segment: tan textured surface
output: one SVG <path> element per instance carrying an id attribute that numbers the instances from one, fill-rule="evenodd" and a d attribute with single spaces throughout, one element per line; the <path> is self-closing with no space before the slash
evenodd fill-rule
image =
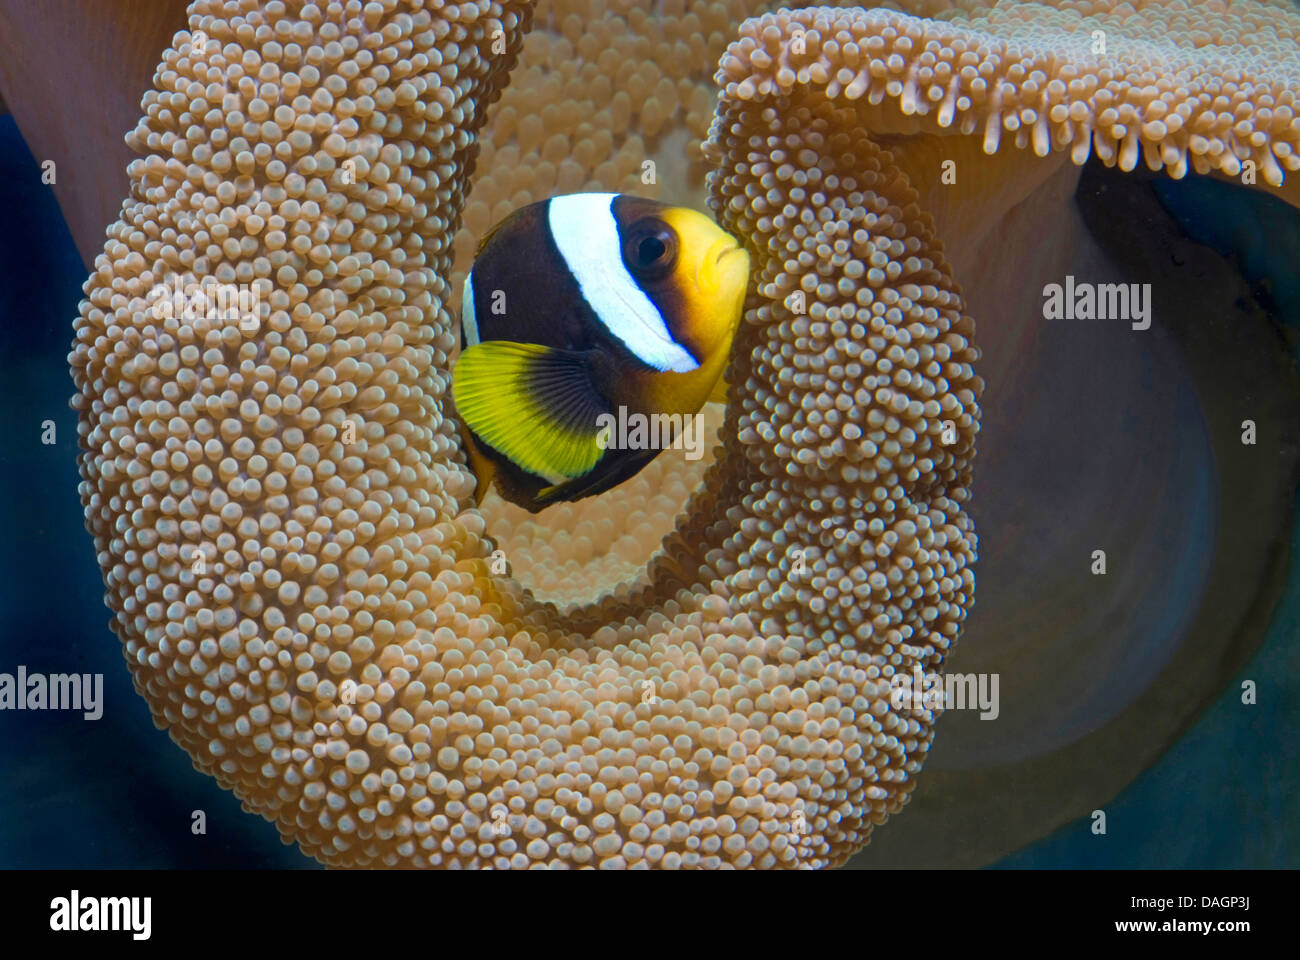
<path id="1" fill-rule="evenodd" d="M 470 7 L 454 22 L 369 7 L 335 27 L 310 13 L 291 24 L 274 3 L 238 22 L 236 5 L 196 3 L 190 21 L 213 39 L 202 51 L 169 49 L 131 143 L 145 155 L 130 167 L 134 191 L 88 283 L 72 359 L 83 422 L 83 495 L 130 666 L 156 717 L 204 768 L 311 854 L 330 864 L 691 866 L 816 865 L 841 862 L 907 794 L 932 728 L 886 709 L 889 660 L 940 657 L 969 602 L 972 538 L 958 501 L 974 438 L 971 352 L 944 275 L 920 258 L 925 230 L 898 207 L 900 186 L 865 170 L 884 194 L 862 210 L 881 237 L 855 249 L 900 282 L 851 328 L 865 349 L 897 350 L 899 374 L 860 384 L 866 353 L 833 364 L 823 342 L 836 320 L 822 316 L 746 328 L 731 445 L 640 594 L 561 617 L 488 573 L 489 543 L 441 405 L 452 338 L 445 284 L 475 112 L 505 75 L 476 52 L 492 23 Z M 172 271 L 231 282 L 274 281 L 255 335 L 223 323 L 155 321 L 148 295 Z M 939 413 L 957 421 L 958 444 L 938 448 Z M 339 702 L 344 679 L 359 683 L 355 706 Z M 359 183 L 342 182 L 343 157 L 355 157 Z M 497 804 L 510 811 L 499 836 L 490 815 Z M 354 446 L 340 439 L 345 418 L 358 426 Z M 654 682 L 657 701 L 642 703 L 642 680 Z M 196 547 L 208 566 L 191 572 Z"/>
<path id="2" fill-rule="evenodd" d="M 474 128 L 505 78 L 506 58 L 483 60 L 495 16 L 516 50 L 518 6 L 468 5 L 405 18 L 389 2 L 332 13 L 291 26 L 281 4 L 230 4 L 254 21 L 241 28 L 217 2 L 196 2 L 190 20 L 220 42 L 197 59 L 168 50 L 133 140 L 132 194 L 89 280 L 72 359 L 83 423 L 83 497 L 130 666 L 158 721 L 209 772 L 309 853 L 333 865 L 821 866 L 842 863 L 907 796 L 933 734 L 932 716 L 900 716 L 887 705 L 891 672 L 942 661 L 973 598 L 974 533 L 963 509 L 978 421 L 971 327 L 927 216 L 893 158 L 868 137 L 851 97 L 938 105 L 927 120 L 974 118 L 1036 148 L 1082 129 L 1071 104 L 1030 105 L 1025 84 L 1054 97 L 1028 67 L 1006 67 L 1020 94 L 999 87 L 1005 112 L 980 112 L 979 90 L 930 83 L 942 42 L 911 63 L 901 55 L 924 26 L 889 13 L 806 11 L 748 22 L 722 65 L 728 87 L 711 154 L 723 167 L 711 193 L 723 224 L 748 239 L 758 290 L 738 341 L 724 451 L 641 587 L 563 615 L 488 570 L 492 544 L 441 405 L 454 342 L 448 286 Z M 1265 176 L 1292 165 L 1288 89 L 1275 88 L 1276 110 L 1226 134 L 1217 110 L 1208 127 L 1152 128 L 1155 93 L 1124 102 L 1094 147 L 1127 166 L 1136 154 L 1128 128 L 1142 121 L 1142 155 L 1176 163 L 1166 141 L 1185 134 L 1192 165 L 1245 145 Z M 260 331 L 155 322 L 146 309 L 152 284 L 172 273 L 274 281 Z M 624 186 L 637 166 L 612 158 L 579 183 L 556 142 L 553 185 L 504 147 L 480 159 L 497 175 L 529 179 L 465 215 L 475 229 L 542 190 Z M 639 74 L 619 81 L 654 94 L 637 120 L 648 137 L 677 90 L 692 137 L 708 114 L 694 87 Z M 542 111 L 514 113 L 520 143 L 575 119 L 557 87 Z M 790 62 L 791 34 L 834 15 L 845 36 L 831 59 L 828 42 Z M 879 77 L 849 38 L 891 45 Z M 559 24 L 579 50 L 591 32 L 575 12 Z M 783 304 L 796 287 L 809 294 L 808 316 L 794 317 Z M 356 157 L 360 184 L 338 178 L 341 158 Z M 609 127 L 623 123 L 624 98 L 611 93 Z M 344 679 L 359 683 L 355 707 L 339 702 Z M 319 78 L 293 61 L 297 55 L 329 65 Z M 208 560 L 204 575 L 189 572 L 196 545 Z M 344 419 L 357 424 L 357 444 L 340 442 Z M 1013 59 L 1003 44 L 976 63 Z M 779 111 L 762 99 L 780 87 Z M 617 157 L 638 157 L 631 137 Z M 646 679 L 659 700 L 641 702 Z M 938 442 L 948 420 L 956 442 Z"/>

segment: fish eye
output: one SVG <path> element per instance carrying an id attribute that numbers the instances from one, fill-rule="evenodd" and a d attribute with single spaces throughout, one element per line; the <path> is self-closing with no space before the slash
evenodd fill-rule
<path id="1" fill-rule="evenodd" d="M 666 224 L 657 220 L 648 220 L 641 224 L 632 232 L 627 245 L 628 260 L 631 267 L 638 273 L 657 277 L 667 273 L 675 263 L 677 252 L 677 244 L 675 232 Z"/>
<path id="2" fill-rule="evenodd" d="M 641 239 L 638 248 L 638 262 L 649 265 L 661 259 L 667 253 L 667 246 L 659 236 L 649 236 Z"/>

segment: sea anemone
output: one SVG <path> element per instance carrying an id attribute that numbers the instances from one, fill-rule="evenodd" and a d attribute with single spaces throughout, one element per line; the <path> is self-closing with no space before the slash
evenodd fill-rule
<path id="1" fill-rule="evenodd" d="M 1150 235 L 1159 208 L 1143 196 L 1143 185 L 1097 174 L 1140 166 L 1177 178 L 1194 171 L 1229 177 L 1293 200 L 1295 160 L 1298 16 L 1287 4 L 1024 4 L 962 4 L 936 22 L 885 10 L 810 9 L 775 13 L 746 22 L 718 72 L 723 94 L 712 157 L 736 194 L 717 210 L 723 223 L 749 235 L 764 220 L 805 215 L 811 191 L 791 204 L 777 168 L 762 155 L 774 146 L 767 124 L 841 134 L 865 127 L 916 190 L 961 289 L 968 312 L 980 320 L 981 373 L 987 380 L 975 516 L 983 533 L 981 599 L 950 669 L 1002 675 L 1002 715 L 996 725 L 962 714 L 946 726 L 947 760 L 933 758 L 909 815 L 863 858 L 876 863 L 983 863 L 1104 804 L 1178 735 L 1248 656 L 1278 595 L 1287 551 L 1277 541 L 1293 500 L 1296 389 L 1290 363 L 1233 271 L 1184 243 Z M 1044 323 L 1042 290 L 1069 273 L 1094 282 L 1151 281 L 1157 327 L 1138 333 L 1124 324 Z M 1269 449 L 1258 454 L 1242 444 L 1243 416 L 1268 422 Z M 785 271 L 834 275 L 834 263 L 815 255 Z M 1103 546 L 1111 557 L 1111 576 L 1092 575 L 1089 555 Z M 805 170 L 807 161 L 786 155 L 790 169 Z"/>
<path id="2" fill-rule="evenodd" d="M 842 864 L 908 796 L 933 737 L 935 712 L 894 707 L 892 676 L 942 665 L 973 603 L 975 536 L 966 508 L 980 408 L 971 323 L 955 280 L 978 252 L 939 245 L 943 236 L 982 237 L 1011 202 L 1060 183 L 1060 161 L 1086 139 L 1103 159 L 1215 166 L 1254 159 L 1265 182 L 1294 167 L 1290 87 L 1265 70 L 1249 81 L 1193 66 L 1220 56 L 1214 32 L 1176 35 L 1169 49 L 1115 42 L 1165 22 L 1162 6 L 1114 13 L 1110 63 L 1089 61 L 1094 12 L 1079 6 L 1012 23 L 957 12 L 951 24 L 889 12 L 812 9 L 749 20 L 723 59 L 707 158 L 718 167 L 708 200 L 754 255 L 755 287 L 736 348 L 719 452 L 679 518 L 638 581 L 603 596 L 584 595 L 574 570 L 526 589 L 493 563 L 509 514 L 476 509 L 447 395 L 455 338 L 450 299 L 462 208 L 473 235 L 504 210 L 554 190 L 634 186 L 645 144 L 621 135 L 631 97 L 615 85 L 654 86 L 637 113 L 642 132 L 672 157 L 671 119 L 697 139 L 711 107 L 696 78 L 600 60 L 599 36 L 561 20 L 577 77 L 605 101 L 590 121 L 545 87 L 540 112 L 502 105 L 494 118 L 518 144 L 479 149 L 485 109 L 499 97 L 533 14 L 531 4 L 488 2 L 426 9 L 418 2 L 255 3 L 197 0 L 158 68 L 132 135 L 131 191 L 88 280 L 71 359 L 81 420 L 83 501 L 131 674 L 157 721 L 204 769 L 308 854 L 332 866 L 818 867 Z M 614 551 L 610 503 L 563 506 L 611 585 L 635 572 L 677 506 L 666 499 Z M 157 285 L 205 279 L 258 293 L 255 321 L 160 313 Z M 520 579 L 547 576 L 546 525 L 503 551 Z M 732 27 L 716 4 L 687 32 L 717 43 Z M 1001 150 L 990 160 L 951 136 L 938 155 L 928 135 L 953 128 Z M 958 158 L 962 202 L 942 200 L 939 161 Z M 633 482 L 688 475 L 669 459 Z M 1258 35 L 1294 21 L 1270 7 Z M 1009 152 L 1004 137 L 1049 156 Z M 522 150 L 540 150 L 542 166 L 519 161 Z"/>
<path id="3" fill-rule="evenodd" d="M 130 668 L 156 719 L 211 774 L 307 852 L 332 865 L 817 866 L 842 862 L 905 797 L 933 731 L 928 716 L 905 716 L 887 703 L 892 667 L 941 658 L 970 602 L 973 538 L 960 506 L 975 430 L 973 351 L 945 276 L 920 254 L 927 238 L 902 212 L 906 189 L 865 153 L 862 186 L 881 191 L 865 212 L 881 238 L 869 244 L 901 286 L 879 295 L 894 313 L 853 327 L 862 347 L 836 359 L 827 337 L 851 332 L 849 317 L 757 315 L 732 386 L 737 436 L 640 590 L 561 615 L 490 571 L 492 549 L 444 407 L 453 322 L 445 307 L 451 248 L 480 111 L 503 81 L 530 8 L 509 5 L 424 11 L 395 3 L 322 7 L 199 2 L 161 65 L 130 144 L 145 155 L 130 166 L 133 190 L 88 283 L 71 360 L 82 414 L 83 497 Z M 178 277 L 269 290 L 242 322 L 167 311 L 156 287 Z M 911 380 L 873 382 L 866 372 L 892 349 Z M 869 346 L 866 323 L 896 343 Z"/>

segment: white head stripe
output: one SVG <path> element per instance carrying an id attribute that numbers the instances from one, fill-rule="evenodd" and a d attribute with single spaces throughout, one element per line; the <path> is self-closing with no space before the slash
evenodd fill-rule
<path id="1" fill-rule="evenodd" d="M 461 324 L 466 346 L 472 346 L 478 343 L 480 338 L 476 320 L 474 305 L 474 293 L 472 285 L 472 274 L 467 273 L 463 289 L 461 308 Z"/>
<path id="2" fill-rule="evenodd" d="M 556 244 L 577 282 L 584 298 L 606 327 L 639 358 L 660 371 L 687 372 L 698 368 L 699 364 L 682 346 L 674 341 L 659 311 L 627 270 L 622 259 L 617 225 L 612 209 L 615 193 L 590 193 L 554 197 L 548 204 L 549 225 Z"/>

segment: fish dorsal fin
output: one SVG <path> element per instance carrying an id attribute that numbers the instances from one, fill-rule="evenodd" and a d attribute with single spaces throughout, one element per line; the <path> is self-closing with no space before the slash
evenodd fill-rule
<path id="1" fill-rule="evenodd" d="M 453 372 L 453 395 L 459 414 L 475 434 L 521 469 L 555 484 L 586 475 L 606 452 L 598 439 L 597 417 L 608 412 L 608 406 L 593 385 L 585 354 L 524 343 L 491 340 L 471 346 L 462 353 Z"/>
<path id="2" fill-rule="evenodd" d="M 498 223 L 489 229 L 478 241 L 475 251 L 476 258 L 480 255 L 494 237 L 501 229 L 502 223 Z"/>
<path id="3" fill-rule="evenodd" d="M 504 217 L 485 232 L 478 242 L 475 253 L 476 259 L 502 229 L 518 220 L 529 208 L 525 207 L 514 211 Z"/>

